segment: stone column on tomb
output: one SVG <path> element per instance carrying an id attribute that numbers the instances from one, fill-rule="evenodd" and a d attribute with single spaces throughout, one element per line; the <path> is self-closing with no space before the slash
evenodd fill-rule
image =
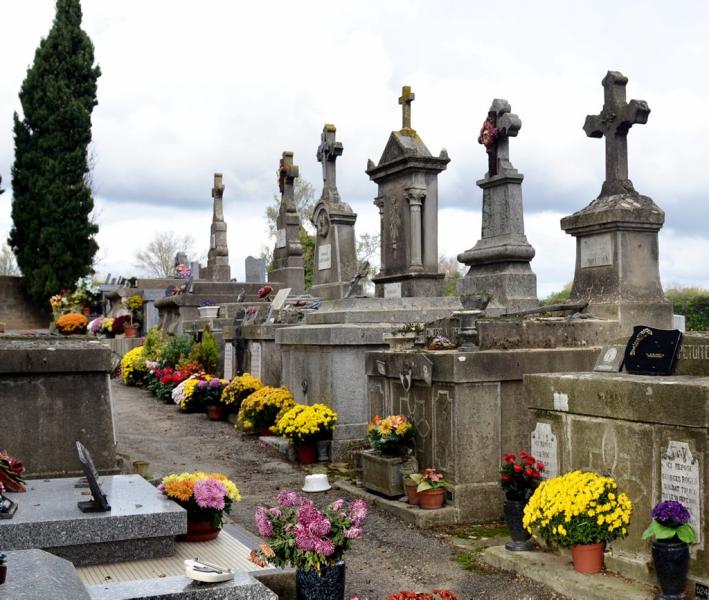
<path id="1" fill-rule="evenodd" d="M 223 195 L 225 187 L 222 182 L 222 173 L 214 173 L 214 186 L 212 190 L 213 204 L 213 218 L 211 226 L 210 247 L 208 254 L 207 275 L 207 279 L 214 281 L 230 281 L 231 275 L 228 255 L 227 234 L 227 226 L 224 219 L 223 204 Z"/>
<path id="2" fill-rule="evenodd" d="M 345 297 L 357 270 L 354 224 L 357 216 L 348 204 L 342 201 L 336 185 L 336 159 L 343 154 L 343 144 L 336 141 L 336 129 L 334 125 L 326 124 L 321 135 L 321 141 L 316 154 L 318 161 L 322 163 L 323 175 L 323 188 L 321 197 L 312 214 L 311 221 L 316 229 L 313 277 L 313 284 L 309 292 L 313 295 L 326 299 L 337 299 Z"/>
<path id="3" fill-rule="evenodd" d="M 415 97 L 409 86 L 404 86 L 399 102 L 402 106 L 402 130 L 392 132 L 377 166 L 369 159 L 366 172 L 378 186 L 378 192 L 375 202 L 380 211 L 381 245 L 380 271 L 373 280 L 377 297 L 396 297 L 441 296 L 443 274 L 438 272 L 437 218 L 438 204 L 437 181 L 438 174 L 445 169 L 450 160 L 444 149 L 437 158 L 432 156 L 418 134 L 411 126 L 411 103 Z"/>
<path id="4" fill-rule="evenodd" d="M 478 142 L 485 146 L 488 157 L 488 171 L 483 179 L 476 182 L 483 191 L 482 222 L 481 238 L 474 247 L 460 254 L 457 260 L 470 268 L 460 284 L 460 293 L 465 295 L 489 294 L 491 299 L 486 312 L 493 315 L 513 312 L 538 307 L 536 277 L 531 268 L 530 262 L 536 253 L 524 234 L 522 183 L 524 176 L 515 169 L 509 159 L 509 137 L 516 137 L 521 127 L 521 121 L 517 115 L 511 113 L 510 103 L 503 99 L 494 99 L 482 127 Z"/>
<path id="5" fill-rule="evenodd" d="M 583 209 L 561 220 L 561 229 L 576 238 L 576 261 L 571 300 L 575 302 L 589 301 L 589 312 L 602 317 L 619 321 L 622 331 L 629 334 L 634 325 L 641 324 L 664 328 L 672 328 L 672 306 L 664 296 L 659 274 L 658 257 L 658 233 L 664 223 L 664 211 L 658 207 L 650 197 L 639 194 L 628 177 L 627 136 L 632 125 L 647 123 L 650 110 L 646 102 L 639 100 L 626 101 L 626 87 L 628 80 L 621 72 L 609 71 L 602 81 L 604 89 L 604 104 L 600 114 L 587 116 L 583 129 L 588 137 L 605 137 L 606 177 L 599 196 Z"/>
<path id="6" fill-rule="evenodd" d="M 304 294 L 304 279 L 303 250 L 299 240 L 300 218 L 297 212 L 294 195 L 294 183 L 299 174 L 299 167 L 293 163 L 293 152 L 284 151 L 279 164 L 278 178 L 281 199 L 277 221 L 277 231 L 276 242 L 273 255 L 273 267 L 268 276 L 269 282 L 283 283 L 283 287 L 291 288 L 293 294 Z"/>

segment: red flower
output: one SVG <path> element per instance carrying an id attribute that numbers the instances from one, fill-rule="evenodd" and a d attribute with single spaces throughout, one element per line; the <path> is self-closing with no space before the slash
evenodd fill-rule
<path id="1" fill-rule="evenodd" d="M 518 473 L 521 472 L 522 472 L 523 468 L 521 465 L 517 464 L 515 464 L 513 468 L 514 468 L 514 471 Z"/>
<path id="2" fill-rule="evenodd" d="M 504 453 L 503 456 L 503 461 L 509 464 L 511 464 L 515 462 L 515 454 L 511 453 Z"/>
<path id="3" fill-rule="evenodd" d="M 537 471 L 533 471 L 532 473 L 532 477 L 535 479 L 539 479 L 540 477 L 540 473 Z"/>
<path id="4" fill-rule="evenodd" d="M 524 460 L 528 458 L 529 456 L 529 454 L 527 452 L 523 451 L 521 452 L 520 453 L 520 459 Z"/>
<path id="5" fill-rule="evenodd" d="M 504 475 L 501 476 L 502 481 L 508 481 L 510 479 L 509 475 L 504 474 Z"/>
<path id="6" fill-rule="evenodd" d="M 545 467 L 544 463 L 542 462 L 537 462 L 536 466 L 539 471 L 543 471 Z"/>
<path id="7" fill-rule="evenodd" d="M 526 470 L 525 468 L 524 474 L 528 477 L 533 477 L 534 472 L 532 469 L 528 468 Z"/>

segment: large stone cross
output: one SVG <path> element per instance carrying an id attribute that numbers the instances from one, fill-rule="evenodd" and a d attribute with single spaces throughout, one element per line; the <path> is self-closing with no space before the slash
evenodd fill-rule
<path id="1" fill-rule="evenodd" d="M 296 210 L 294 195 L 294 181 L 299 175 L 299 167 L 293 164 L 293 151 L 284 151 L 280 160 L 279 167 L 279 188 L 282 195 L 281 202 L 285 204 L 287 209 L 292 212 Z"/>
<path id="2" fill-rule="evenodd" d="M 214 173 L 214 186 L 212 190 L 212 196 L 214 200 L 213 207 L 213 221 L 224 221 L 223 208 L 223 195 L 225 187 L 222 182 L 223 178 L 222 173 Z"/>
<path id="3" fill-rule="evenodd" d="M 641 100 L 632 100 L 626 103 L 626 85 L 629 79 L 619 72 L 609 71 L 602 81 L 604 89 L 604 105 L 600 114 L 587 116 L 583 128 L 587 136 L 600 138 L 605 136 L 606 164 L 606 177 L 600 196 L 605 196 L 635 192 L 632 183 L 628 177 L 627 134 L 633 124 L 646 124 L 650 110 L 646 102 Z"/>
<path id="4" fill-rule="evenodd" d="M 516 137 L 522 124 L 518 116 L 511 113 L 511 107 L 508 101 L 503 99 L 494 99 L 491 105 L 486 119 L 481 128 L 478 142 L 484 146 L 488 155 L 488 170 L 487 177 L 492 177 L 496 175 L 515 171 L 509 160 L 509 137 Z"/>
<path id="5" fill-rule="evenodd" d="M 411 129 L 411 102 L 415 99 L 415 95 L 411 90 L 411 86 L 402 86 L 402 95 L 399 97 L 398 102 L 402 107 L 402 129 Z"/>
<path id="6" fill-rule="evenodd" d="M 321 197 L 323 201 L 336 202 L 340 201 L 339 195 L 336 184 L 336 159 L 343 154 L 343 147 L 342 143 L 336 141 L 336 129 L 334 125 L 330 124 L 326 124 L 321 135 L 321 143 L 317 151 L 317 160 L 322 163 L 323 177 L 323 189 Z"/>

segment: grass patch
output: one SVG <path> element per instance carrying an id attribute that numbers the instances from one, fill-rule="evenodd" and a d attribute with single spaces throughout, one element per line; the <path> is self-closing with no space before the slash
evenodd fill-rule
<path id="1" fill-rule="evenodd" d="M 509 537 L 509 532 L 506 526 L 502 523 L 488 523 L 490 524 L 474 525 L 469 525 L 454 528 L 449 532 L 452 536 L 464 539 L 476 539 L 502 537 Z"/>
<path id="2" fill-rule="evenodd" d="M 483 562 L 480 556 L 483 548 L 479 548 L 471 551 L 458 553 L 454 555 L 454 559 L 457 564 L 467 571 L 485 574 L 491 574 L 496 572 L 495 568 Z"/>

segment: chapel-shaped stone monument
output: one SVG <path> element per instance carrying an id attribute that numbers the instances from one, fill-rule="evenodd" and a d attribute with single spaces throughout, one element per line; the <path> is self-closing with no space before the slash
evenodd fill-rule
<path id="1" fill-rule="evenodd" d="M 589 311 L 602 317 L 619 321 L 622 332 L 630 334 L 633 325 L 642 324 L 670 329 L 672 324 L 672 306 L 665 298 L 660 280 L 658 261 L 658 233 L 664 222 L 664 211 L 657 206 L 650 197 L 638 194 L 628 176 L 627 135 L 633 124 L 646 124 L 650 111 L 647 102 L 640 100 L 626 101 L 627 76 L 610 70 L 602 81 L 604 89 L 604 104 L 600 114 L 587 116 L 583 129 L 589 137 L 605 137 L 606 177 L 599 196 L 583 209 L 561 220 L 562 230 L 576 238 L 576 257 L 575 274 L 571 294 L 571 301 L 588 301 Z"/>
<path id="2" fill-rule="evenodd" d="M 325 299 L 344 298 L 349 292 L 351 284 L 357 270 L 354 224 L 357 216 L 348 204 L 342 201 L 336 185 L 336 159 L 343 154 L 343 144 L 336 141 L 336 129 L 334 125 L 326 124 L 321 135 L 321 142 L 316 155 L 323 168 L 323 188 L 321 197 L 312 214 L 311 221 L 316 229 L 313 278 L 310 294 Z"/>
<path id="3" fill-rule="evenodd" d="M 458 261 L 467 265 L 470 269 L 461 282 L 459 291 L 464 295 L 490 294 L 491 299 L 486 312 L 490 315 L 502 314 L 535 308 L 539 305 L 537 294 L 536 277 L 529 263 L 536 253 L 525 237 L 522 192 L 522 183 L 524 176 L 515 169 L 509 159 L 509 138 L 517 136 L 522 124 L 520 118 L 511 112 L 510 104 L 505 99 L 494 99 L 477 141 L 484 146 L 488 155 L 488 171 L 483 179 L 476 182 L 483 191 L 482 224 L 481 238 L 474 247 L 458 255 Z"/>
<path id="4" fill-rule="evenodd" d="M 411 104 L 415 97 L 409 86 L 404 86 L 398 103 L 402 105 L 402 129 L 391 134 L 377 166 L 369 159 L 366 171 L 372 181 L 378 184 L 378 194 L 374 201 L 380 212 L 381 256 L 380 271 L 374 280 L 376 297 L 390 297 L 441 296 L 444 274 L 438 272 L 438 197 L 437 176 L 451 162 L 444 148 L 438 157 L 433 157 L 411 124 Z"/>
<path id="5" fill-rule="evenodd" d="M 231 274 L 228 255 L 227 232 L 227 226 L 224 219 L 223 204 L 223 195 L 225 187 L 222 182 L 222 173 L 214 173 L 214 186 L 212 190 L 213 204 L 213 218 L 211 226 L 210 247 L 208 252 L 207 273 L 207 279 L 211 281 L 230 281 Z"/>
<path id="6" fill-rule="evenodd" d="M 277 235 L 273 258 L 273 268 L 269 274 L 269 282 L 276 282 L 281 283 L 283 287 L 290 288 L 294 295 L 304 294 L 304 273 L 303 250 L 299 240 L 299 232 L 301 221 L 297 211 L 294 194 L 294 183 L 299 174 L 299 167 L 293 163 L 293 152 L 283 151 L 279 166 L 278 177 L 281 200 L 277 221 Z"/>

